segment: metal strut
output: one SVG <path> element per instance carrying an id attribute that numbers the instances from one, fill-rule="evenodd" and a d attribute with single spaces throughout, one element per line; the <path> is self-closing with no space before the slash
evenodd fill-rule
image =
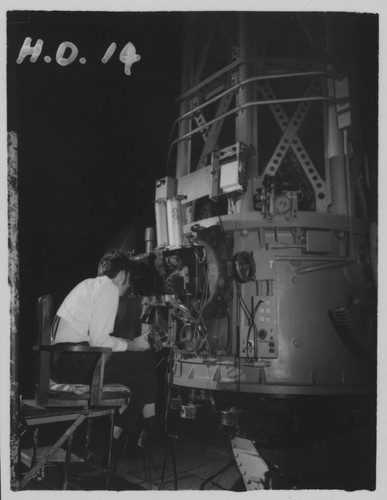
<path id="1" fill-rule="evenodd" d="M 264 487 L 266 480 L 265 474 L 269 471 L 269 467 L 259 454 L 251 440 L 239 437 L 235 437 L 231 439 L 232 448 L 237 465 L 242 475 L 247 491 L 265 489 Z"/>

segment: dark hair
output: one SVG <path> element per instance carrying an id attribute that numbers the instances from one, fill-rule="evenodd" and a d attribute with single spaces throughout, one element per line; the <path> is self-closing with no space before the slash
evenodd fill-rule
<path id="1" fill-rule="evenodd" d="M 98 267 L 98 276 L 103 276 L 105 275 L 112 279 L 115 278 L 120 271 L 130 272 L 133 268 L 133 264 L 127 256 L 123 253 L 117 250 L 113 250 L 104 254 L 102 258 L 100 259 Z"/>

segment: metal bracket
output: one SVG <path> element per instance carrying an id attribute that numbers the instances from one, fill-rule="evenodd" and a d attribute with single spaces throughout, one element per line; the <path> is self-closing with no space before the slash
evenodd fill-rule
<path id="1" fill-rule="evenodd" d="M 266 463 L 259 454 L 251 440 L 239 437 L 235 437 L 231 439 L 232 448 L 237 465 L 242 475 L 247 491 L 264 489 L 264 485 L 266 481 L 265 475 L 269 470 L 269 469 Z"/>
<path id="2" fill-rule="evenodd" d="M 205 160 L 210 151 L 216 149 L 217 140 L 224 122 L 224 119 L 215 122 L 212 125 L 209 132 L 205 135 L 203 135 L 205 142 L 198 164 L 197 169 L 204 165 L 205 165 Z M 216 113 L 215 118 L 221 115 L 227 111 L 236 92 L 231 92 L 221 98 Z"/>

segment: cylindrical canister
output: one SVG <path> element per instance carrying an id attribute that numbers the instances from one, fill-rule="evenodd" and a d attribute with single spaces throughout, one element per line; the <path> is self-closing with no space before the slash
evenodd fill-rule
<path id="1" fill-rule="evenodd" d="M 183 242 L 182 212 L 181 211 L 181 201 L 176 198 L 171 198 L 166 201 L 167 211 L 167 220 L 169 243 L 170 246 L 180 246 Z"/>
<path id="2" fill-rule="evenodd" d="M 166 202 L 163 200 L 157 200 L 155 203 L 156 232 L 157 240 L 157 246 L 159 247 L 164 246 L 168 246 L 169 242 L 168 235 L 167 216 L 166 211 Z"/>
<path id="3" fill-rule="evenodd" d="M 154 227 L 147 227 L 145 230 L 145 252 L 148 253 L 152 251 L 152 250 L 155 246 L 156 241 L 155 240 L 155 231 Z"/>

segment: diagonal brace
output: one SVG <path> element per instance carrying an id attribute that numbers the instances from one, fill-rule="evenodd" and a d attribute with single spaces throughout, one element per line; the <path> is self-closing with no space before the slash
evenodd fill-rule
<path id="1" fill-rule="evenodd" d="M 55 444 L 48 449 L 43 455 L 39 461 L 26 475 L 21 482 L 21 489 L 23 489 L 28 483 L 36 474 L 49 460 L 55 453 L 59 448 L 75 431 L 79 426 L 85 419 L 87 417 L 83 414 L 80 414 L 77 418 L 61 437 L 57 440 Z"/>

